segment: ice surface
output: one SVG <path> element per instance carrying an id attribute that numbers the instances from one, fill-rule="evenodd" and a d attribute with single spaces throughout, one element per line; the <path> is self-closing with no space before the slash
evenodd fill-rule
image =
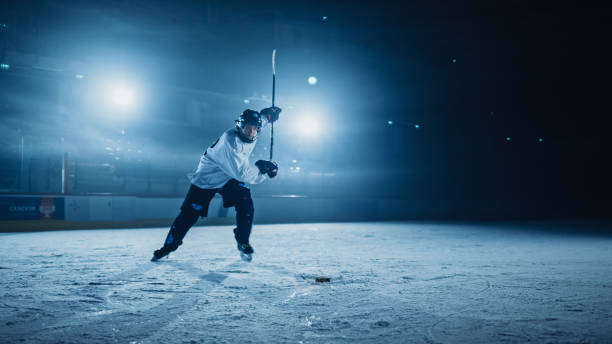
<path id="1" fill-rule="evenodd" d="M 165 237 L 167 229 L 145 229 L 64 231 L 0 235 L 0 343 L 227 343 L 231 342 L 248 343 L 413 343 L 612 343 L 612 237 L 527 230 L 522 226 L 415 223 L 349 223 L 341 224 L 256 225 L 251 240 L 256 252 L 252 263 L 241 262 L 230 226 L 192 228 L 180 249 L 158 263 L 148 262 Z M 331 277 L 330 283 L 315 283 L 317 276 Z"/>

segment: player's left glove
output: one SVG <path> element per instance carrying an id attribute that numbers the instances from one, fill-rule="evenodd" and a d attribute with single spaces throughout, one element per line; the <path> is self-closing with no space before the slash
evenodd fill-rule
<path id="1" fill-rule="evenodd" d="M 261 174 L 268 174 L 269 178 L 273 178 L 277 175 L 278 171 L 278 164 L 272 161 L 258 160 L 255 164 L 258 168 Z"/>
<path id="2" fill-rule="evenodd" d="M 265 108 L 260 111 L 260 115 L 261 115 L 265 116 L 268 121 L 268 122 L 272 123 L 278 120 L 280 114 L 282 110 L 278 107 L 274 106 L 274 107 Z"/>

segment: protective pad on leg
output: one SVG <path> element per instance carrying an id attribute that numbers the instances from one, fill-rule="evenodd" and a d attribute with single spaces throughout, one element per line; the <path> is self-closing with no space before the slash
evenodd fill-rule
<path id="1" fill-rule="evenodd" d="M 224 207 L 229 207 L 234 206 L 236 210 L 236 221 L 237 227 L 234 231 L 235 237 L 238 242 L 248 242 L 250 236 L 254 213 L 254 208 L 249 187 L 244 183 L 234 179 L 232 179 L 224 185 L 220 192 L 223 197 L 223 201 Z"/>
<path id="2" fill-rule="evenodd" d="M 182 241 L 186 234 L 189 229 L 196 223 L 199 216 L 197 211 L 186 208 L 182 210 L 173 223 L 164 243 L 165 248 L 166 247 L 171 251 L 176 250 L 182 243 Z"/>
<path id="3" fill-rule="evenodd" d="M 253 202 L 250 196 L 250 192 L 244 194 L 236 205 L 236 222 L 237 226 L 234 231 L 235 237 L 238 242 L 244 243 L 248 243 L 252 228 L 254 212 Z"/>

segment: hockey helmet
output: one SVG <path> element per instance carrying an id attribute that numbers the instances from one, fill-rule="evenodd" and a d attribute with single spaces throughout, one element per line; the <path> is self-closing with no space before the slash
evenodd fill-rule
<path id="1" fill-rule="evenodd" d="M 247 138 L 243 133 L 241 129 L 242 129 L 247 125 L 252 125 L 257 127 L 258 134 L 263 125 L 263 122 L 259 112 L 250 109 L 246 109 L 240 116 L 239 120 L 236 120 L 239 135 L 242 140 L 250 143 L 256 141 L 257 135 L 252 139 Z"/>

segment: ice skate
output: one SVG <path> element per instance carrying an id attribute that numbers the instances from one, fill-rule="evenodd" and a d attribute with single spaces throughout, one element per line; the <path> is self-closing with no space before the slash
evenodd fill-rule
<path id="1" fill-rule="evenodd" d="M 165 246 L 160 249 L 154 251 L 153 256 L 151 259 L 152 262 L 155 262 L 165 257 L 169 256 L 170 250 Z"/>
<path id="2" fill-rule="evenodd" d="M 250 244 L 248 243 L 237 243 L 237 247 L 240 253 L 241 259 L 248 262 L 252 261 L 252 254 L 254 254 L 254 250 Z"/>

